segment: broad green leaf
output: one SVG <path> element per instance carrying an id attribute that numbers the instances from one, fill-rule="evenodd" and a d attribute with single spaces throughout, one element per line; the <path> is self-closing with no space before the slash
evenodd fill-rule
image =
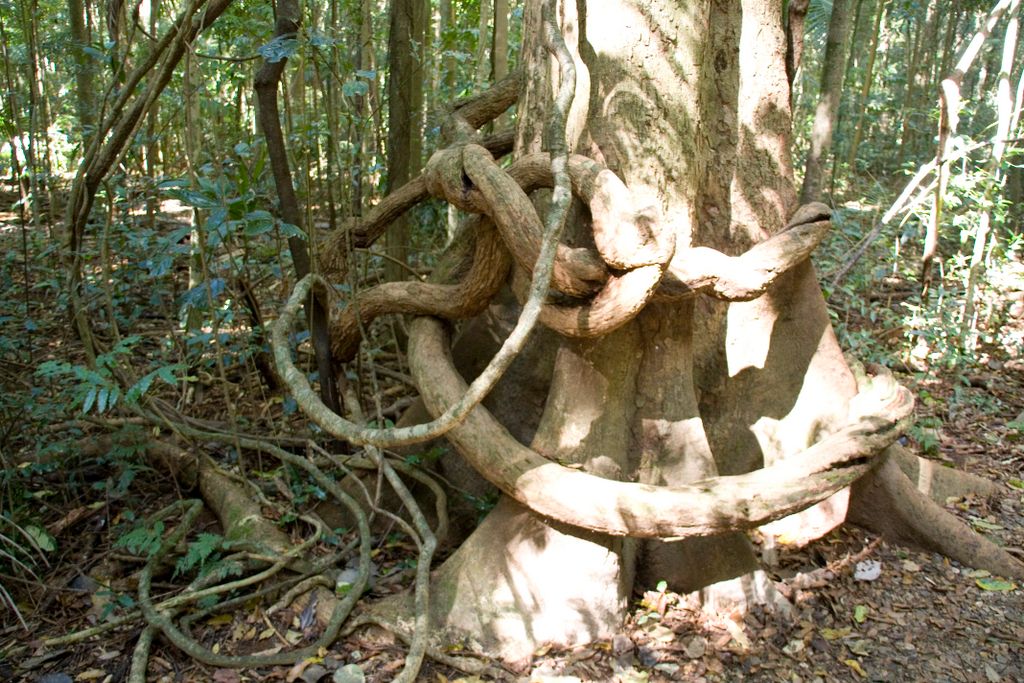
<path id="1" fill-rule="evenodd" d="M 976 529 L 990 531 L 1002 530 L 1005 527 L 979 518 L 972 518 L 971 523 Z"/>
<path id="2" fill-rule="evenodd" d="M 95 402 L 97 394 L 97 390 L 95 388 L 89 390 L 86 395 L 82 407 L 82 412 L 85 414 L 89 413 L 90 410 Z"/>
<path id="3" fill-rule="evenodd" d="M 975 580 L 976 585 L 980 588 L 987 591 L 992 591 L 1003 592 L 1015 590 L 1017 588 L 1016 584 L 1008 580 L 992 577 L 980 578 Z"/>
<path id="4" fill-rule="evenodd" d="M 24 530 L 33 540 L 38 548 L 46 552 L 53 552 L 56 548 L 56 543 L 54 538 L 45 530 L 34 525 L 27 525 Z"/>
<path id="5" fill-rule="evenodd" d="M 294 54 L 298 50 L 299 44 L 298 40 L 292 35 L 287 35 L 276 37 L 269 42 L 258 48 L 258 53 L 269 63 L 276 63 L 288 58 Z"/>

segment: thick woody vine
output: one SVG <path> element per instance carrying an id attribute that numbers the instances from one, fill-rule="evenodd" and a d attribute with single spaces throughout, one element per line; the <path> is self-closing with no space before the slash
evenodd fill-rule
<path id="1" fill-rule="evenodd" d="M 410 326 L 409 361 L 425 404 L 437 418 L 427 424 L 379 430 L 355 424 L 327 409 L 292 360 L 287 341 L 300 303 L 315 283 L 329 284 L 323 276 L 309 276 L 297 285 L 271 336 L 278 370 L 302 409 L 329 434 L 352 443 L 392 448 L 446 434 L 473 466 L 506 494 L 546 517 L 600 532 L 638 537 L 681 537 L 756 526 L 810 506 L 855 481 L 871 467 L 871 458 L 898 438 L 913 407 L 911 395 L 881 371 L 858 396 L 848 425 L 801 453 L 746 475 L 715 478 L 688 486 L 658 487 L 605 479 L 556 464 L 515 441 L 479 403 L 505 370 L 536 320 L 569 337 L 601 337 L 631 320 L 652 300 L 676 300 L 701 294 L 732 301 L 757 298 L 783 273 L 809 256 L 829 227 L 829 210 L 819 203 L 800 207 L 784 231 L 735 258 L 705 247 L 676 248 L 675 237 L 681 230 L 663 220 L 658 207 L 639 201 L 613 172 L 587 157 L 554 153 L 521 157 L 503 170 L 475 131 L 517 99 L 522 77 L 517 74 L 455 112 L 445 127 L 451 143 L 432 156 L 423 175 L 378 206 L 361 225 L 331 239 L 324 248 L 327 277 L 343 277 L 348 245 L 366 246 L 385 231 L 388 219 L 432 196 L 473 214 L 431 282 L 386 283 L 358 294 L 333 316 L 331 327 L 335 363 L 351 361 L 358 349 L 361 330 L 378 316 L 399 313 L 417 316 Z M 524 309 L 515 329 L 486 370 L 468 387 L 454 369 L 441 321 L 468 318 L 483 311 L 510 275 Z M 570 192 L 589 208 L 596 250 L 573 248 L 554 242 Z M 530 198 L 531 191 L 554 187 L 546 225 Z M 550 303 L 549 289 L 577 303 Z M 560 97 L 566 92 L 566 57 Z"/>

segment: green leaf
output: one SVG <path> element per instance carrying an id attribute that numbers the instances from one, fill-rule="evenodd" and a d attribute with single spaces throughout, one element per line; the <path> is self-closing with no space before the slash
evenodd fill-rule
<path id="1" fill-rule="evenodd" d="M 88 391 L 83 402 L 82 409 L 83 414 L 88 414 L 96 399 L 97 395 L 97 390 L 94 388 Z"/>
<path id="2" fill-rule="evenodd" d="M 992 591 L 1003 592 L 1015 590 L 1017 588 L 1016 584 L 1010 581 L 993 577 L 979 578 L 974 582 L 982 589 L 988 591 Z"/>
<path id="3" fill-rule="evenodd" d="M 343 94 L 348 97 L 352 97 L 366 94 L 369 88 L 368 83 L 364 81 L 350 80 L 343 83 L 342 90 Z"/>
<path id="4" fill-rule="evenodd" d="M 56 544 L 55 540 L 48 532 L 41 528 L 34 525 L 29 525 L 24 527 L 24 531 L 32 538 L 36 546 L 41 550 L 47 552 L 53 552 L 56 548 Z"/>
<path id="5" fill-rule="evenodd" d="M 866 620 L 868 612 L 868 608 L 864 605 L 856 605 L 854 611 L 853 617 L 856 623 L 861 624 Z"/>
<path id="6" fill-rule="evenodd" d="M 258 48 L 258 53 L 269 63 L 276 63 L 286 59 L 293 55 L 297 50 L 299 46 L 299 42 L 294 35 L 285 35 L 276 37 L 264 45 Z"/>
<path id="7" fill-rule="evenodd" d="M 984 531 L 995 531 L 1004 529 L 1003 526 L 978 518 L 971 518 L 971 523 L 976 529 Z"/>
<path id="8" fill-rule="evenodd" d="M 136 527 L 116 540 L 114 546 L 121 547 L 136 555 L 148 557 L 155 553 L 160 547 L 164 530 L 164 525 L 162 521 L 157 521 L 152 528 L 142 527 Z"/>
<path id="9" fill-rule="evenodd" d="M 200 533 L 196 540 L 189 544 L 186 554 L 179 559 L 175 568 L 175 575 L 187 573 L 197 566 L 203 567 L 207 561 L 223 544 L 224 538 L 218 534 Z"/>
<path id="10" fill-rule="evenodd" d="M 306 233 L 296 226 L 290 223 L 282 222 L 280 226 L 281 233 L 288 237 L 297 237 L 303 240 L 308 240 Z"/>
<path id="11" fill-rule="evenodd" d="M 177 383 L 178 379 L 175 373 L 181 368 L 181 364 L 174 364 L 161 367 L 155 371 L 159 378 L 166 383 L 173 386 Z"/>
<path id="12" fill-rule="evenodd" d="M 1020 490 L 1024 490 L 1024 481 L 1016 478 L 1010 478 L 1007 483 L 1012 487 Z"/>

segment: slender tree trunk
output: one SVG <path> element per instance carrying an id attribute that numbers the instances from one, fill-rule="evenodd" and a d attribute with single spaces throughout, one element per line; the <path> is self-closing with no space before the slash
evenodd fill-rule
<path id="1" fill-rule="evenodd" d="M 145 156 L 145 164 L 146 174 L 150 181 L 155 186 L 157 180 L 157 166 L 160 153 L 160 147 L 158 135 L 159 119 L 159 103 L 155 102 L 147 117 Z M 150 49 L 155 49 L 156 39 L 161 6 L 159 0 L 149 0 L 149 9 L 148 26 L 151 39 Z M 147 220 L 152 230 L 156 228 L 156 216 L 159 210 L 159 198 L 155 187 L 147 194 Z M 80 0 L 69 0 L 69 2 L 80 2 Z"/>
<path id="2" fill-rule="evenodd" d="M 76 108 L 83 146 L 95 124 L 95 90 L 94 86 L 95 70 L 92 66 L 93 61 L 84 49 L 89 45 L 82 0 L 68 0 L 68 15 L 72 44 L 71 48 L 75 64 Z"/>
<path id="3" fill-rule="evenodd" d="M 494 23 L 492 47 L 492 81 L 497 82 L 506 77 L 509 72 L 508 56 L 509 0 L 494 0 Z M 500 130 L 508 126 L 510 117 L 507 112 L 496 119 L 495 128 Z"/>
<path id="4" fill-rule="evenodd" d="M 900 145 L 897 160 L 898 165 L 902 164 L 912 150 L 915 137 L 912 118 L 916 115 L 921 91 L 928 92 L 929 83 L 922 83 L 930 74 L 930 64 L 935 52 L 934 48 L 941 2 L 928 1 L 924 25 L 918 32 L 911 64 L 908 68 L 908 78 L 902 110 Z"/>
<path id="5" fill-rule="evenodd" d="M 984 44 L 1006 11 L 1016 11 L 1020 0 L 1000 0 L 991 10 L 982 25 L 965 48 L 951 73 L 941 82 L 937 149 L 936 154 L 937 180 L 934 200 L 924 242 L 921 270 L 922 298 L 928 296 L 932 279 L 932 264 L 938 253 L 938 245 L 945 193 L 949 175 L 949 163 L 948 158 L 950 142 L 958 129 L 961 100 L 961 88 L 965 75 L 981 51 Z"/>
<path id="6" fill-rule="evenodd" d="M 1010 77 L 1017 48 L 1019 19 L 1014 12 L 1015 8 L 1010 7 L 1011 15 L 1004 35 L 996 98 L 997 108 L 997 124 L 987 171 L 989 178 L 986 183 L 977 230 L 975 235 L 965 295 L 965 301 L 961 331 L 962 345 L 965 351 L 973 352 L 976 343 L 975 292 L 983 275 L 986 248 L 990 236 L 994 195 L 1002 180 L 1001 164 L 1011 128 L 1014 100 L 1010 82 Z"/>
<path id="7" fill-rule="evenodd" d="M 491 71 L 488 56 L 488 47 L 491 43 L 488 37 L 492 12 L 492 0 L 479 0 L 480 18 L 478 28 L 476 58 L 475 62 L 476 68 L 474 82 L 478 90 L 483 88 Z"/>
<path id="8" fill-rule="evenodd" d="M 19 6 L 21 10 L 22 28 L 26 43 L 28 71 L 25 78 L 29 85 L 28 94 L 28 141 L 25 152 L 28 177 L 28 184 L 31 198 L 30 207 L 33 226 L 37 231 L 41 230 L 42 207 L 40 181 L 39 144 L 42 114 L 42 95 L 39 89 L 39 57 L 37 43 L 36 20 L 37 16 L 35 0 L 21 0 Z"/>
<path id="9" fill-rule="evenodd" d="M 882 19 L 885 12 L 887 0 L 877 0 L 877 5 L 874 16 L 872 29 L 861 88 L 857 113 L 848 156 L 848 165 L 852 173 L 856 173 L 856 162 L 858 149 L 863 136 L 866 112 L 873 82 L 875 59 L 879 43 Z"/>
<path id="10" fill-rule="evenodd" d="M 417 32 L 422 28 L 418 6 L 422 7 L 422 0 L 392 0 L 388 49 L 390 69 L 388 79 L 388 139 L 387 143 L 388 193 L 393 192 L 407 183 L 419 165 L 413 156 L 417 147 L 413 142 L 414 136 L 418 137 L 419 108 L 422 103 L 422 70 L 419 64 L 419 46 L 425 37 Z M 403 215 L 389 226 L 386 239 L 389 252 L 393 260 L 386 264 L 385 271 L 389 280 L 404 280 L 409 274 L 401 265 L 407 262 L 411 233 L 409 215 Z"/>
<path id="11" fill-rule="evenodd" d="M 824 166 L 829 157 L 834 129 L 838 118 L 850 25 L 850 0 L 834 0 L 830 22 L 821 81 L 819 101 L 816 110 L 800 197 L 803 204 L 821 199 L 825 171 Z"/>
<path id="12" fill-rule="evenodd" d="M 260 126 L 267 141 L 268 155 L 278 197 L 280 213 L 283 220 L 302 229 L 305 223 L 293 183 L 278 108 L 278 96 L 279 84 L 287 62 L 287 58 L 274 62 L 265 61 L 256 75 L 254 85 L 259 105 Z M 327 305 L 318 295 L 311 295 L 306 303 L 318 371 L 321 400 L 336 413 L 342 412 L 330 348 Z M 278 3 L 275 36 L 292 36 L 297 32 L 301 18 L 299 6 L 295 0 L 283 0 Z M 306 241 L 294 235 L 287 238 L 297 278 L 300 279 L 310 272 L 312 265 Z M 313 226 L 308 224 L 307 229 L 313 240 Z"/>

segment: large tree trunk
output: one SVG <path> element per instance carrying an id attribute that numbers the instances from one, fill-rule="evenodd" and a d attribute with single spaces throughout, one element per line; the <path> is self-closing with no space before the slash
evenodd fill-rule
<path id="1" fill-rule="evenodd" d="M 791 158 L 790 89 L 786 71 L 787 44 L 777 0 L 714 2 L 695 7 L 643 0 L 578 1 L 558 4 L 557 19 L 576 68 L 576 93 L 566 128 L 567 146 L 609 168 L 626 184 L 638 215 L 654 216 L 654 226 L 671 226 L 676 249 L 658 297 L 627 322 L 592 338 L 561 337 L 543 410 L 529 449 L 515 442 L 481 407 L 448 433 L 449 440 L 508 495 L 434 575 L 431 629 L 446 642 L 461 641 L 507 661 L 526 658 L 542 643 L 570 644 L 611 637 L 620 629 L 634 580 L 647 585 L 663 579 L 679 590 L 699 589 L 714 604 L 770 600 L 773 594 L 741 529 L 825 498 L 850 479 L 840 481 L 817 497 L 764 516 L 743 517 L 780 482 L 765 479 L 725 505 L 715 477 L 794 465 L 811 445 L 842 435 L 859 403 L 858 381 L 842 356 L 807 254 L 775 270 L 783 275 L 742 295 L 715 290 L 733 303 L 673 293 L 672 280 L 701 269 L 701 259 L 717 250 L 732 255 L 751 253 L 790 234 L 797 205 Z M 542 43 L 541 1 L 526 4 L 523 59 L 529 78 L 518 103 L 517 157 L 546 149 L 545 130 L 559 74 Z M 432 371 L 446 353 L 437 324 L 421 319 L 410 327 L 410 365 L 429 411 L 438 415 L 465 389 Z M 771 531 L 791 538 L 826 532 L 844 519 L 849 491 L 842 491 L 812 509 L 775 523 Z M 596 238 L 583 211 L 562 240 L 577 246 Z M 588 315 L 541 318 L 555 325 L 589 325 Z M 682 505 L 673 496 L 685 490 L 709 494 L 700 504 Z M 809 480 L 800 476 L 794 487 L 806 489 Z M 630 540 L 627 536 L 686 540 Z M 458 186 L 469 194 L 468 174 Z M 681 520 L 703 515 L 688 528 Z"/>
<path id="2" fill-rule="evenodd" d="M 838 424 L 857 385 L 843 363 L 810 267 L 804 265 L 763 301 L 732 305 L 680 301 L 648 306 L 636 320 L 595 341 L 565 341 L 558 352 L 546 409 L 532 444 L 535 452 L 608 478 L 674 486 L 723 473 L 743 473 L 803 448 Z M 749 0 L 742 7 L 714 2 L 697 17 L 668 3 L 620 2 L 560 7 L 561 27 L 577 63 L 577 93 L 568 127 L 570 146 L 608 166 L 634 191 L 657 197 L 666 221 L 677 229 L 677 247 L 707 245 L 737 253 L 781 230 L 796 206 L 789 155 L 789 90 L 785 68 L 786 40 L 774 2 Z M 572 643 L 610 637 L 620 628 L 636 570 L 645 584 L 665 579 L 678 590 L 693 590 L 723 581 L 706 596 L 729 595 L 764 600 L 769 592 L 745 534 L 734 532 L 677 542 L 615 540 L 549 523 L 506 499 L 436 574 L 434 623 L 451 637 L 469 635 L 477 646 L 512 660 L 527 656 L 542 642 Z M 523 59 L 532 78 L 520 103 L 517 155 L 539 151 L 553 86 L 549 58 L 540 40 L 540 3 L 527 5 Z"/>

